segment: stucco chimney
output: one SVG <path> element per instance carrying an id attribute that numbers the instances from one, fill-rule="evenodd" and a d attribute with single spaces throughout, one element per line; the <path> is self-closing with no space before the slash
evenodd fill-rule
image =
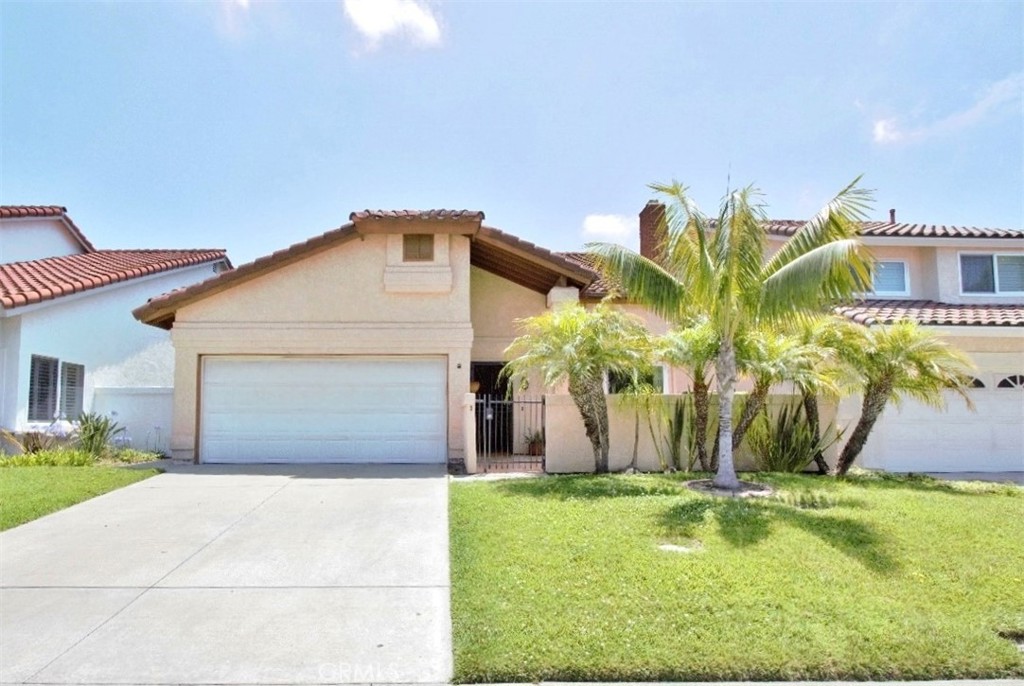
<path id="1" fill-rule="evenodd" d="M 639 224 L 640 254 L 649 259 L 655 260 L 658 247 L 658 228 L 665 215 L 665 207 L 660 201 L 650 200 L 639 213 Z"/>
<path id="2" fill-rule="evenodd" d="M 893 208 L 889 210 L 889 223 L 894 224 L 896 223 L 896 210 L 897 209 Z"/>

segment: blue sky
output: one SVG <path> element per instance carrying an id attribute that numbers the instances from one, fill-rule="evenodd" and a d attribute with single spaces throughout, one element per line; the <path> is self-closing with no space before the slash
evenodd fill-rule
<path id="1" fill-rule="evenodd" d="M 680 179 L 705 209 L 714 210 L 728 183 L 759 186 L 777 218 L 804 218 L 859 173 L 876 192 L 875 218 L 896 207 L 900 221 L 1020 228 L 1024 221 L 1024 3 L 527 3 L 355 0 L 330 2 L 22 3 L 0 2 L 2 102 L 0 109 L 0 201 L 6 204 L 61 204 L 99 247 L 226 247 L 237 264 L 340 225 L 361 208 L 464 208 L 484 210 L 489 224 L 553 249 L 572 249 L 591 239 L 632 242 L 637 212 L 651 196 L 647 183 Z"/>

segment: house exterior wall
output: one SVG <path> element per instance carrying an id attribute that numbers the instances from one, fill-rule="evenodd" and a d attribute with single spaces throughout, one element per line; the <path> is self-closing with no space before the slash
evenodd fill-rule
<path id="1" fill-rule="evenodd" d="M 482 362 L 497 362 L 505 360 L 504 350 L 519 334 L 517 320 L 538 315 L 546 311 L 546 296 L 516 284 L 496 275 L 476 267 L 470 267 L 470 307 L 473 332 L 472 360 Z"/>
<path id="2" fill-rule="evenodd" d="M 201 357 L 211 355 L 252 355 L 375 356 L 386 355 L 443 356 L 447 361 L 449 459 L 461 459 L 463 452 L 462 427 L 462 398 L 468 389 L 473 332 L 470 311 L 469 239 L 462 236 L 437 236 L 433 265 L 409 264 L 413 281 L 428 292 L 395 292 L 387 282 L 402 265 L 395 262 L 395 239 L 387 235 L 371 235 L 339 244 L 183 307 L 177 312 L 172 334 L 175 353 L 175 387 L 171 444 L 172 456 L 181 459 L 196 459 L 201 381 Z M 450 289 L 437 285 L 437 267 L 450 269 Z"/>
<path id="3" fill-rule="evenodd" d="M 0 221 L 0 263 L 7 263 L 78 254 L 85 251 L 59 218 L 31 218 L 7 219 Z"/>
<path id="4" fill-rule="evenodd" d="M 174 356 L 167 332 L 139 323 L 131 314 L 132 308 L 150 297 L 203 280 L 215 274 L 213 264 L 203 264 L 132 280 L 23 308 L 3 320 L 4 373 L 2 426 L 20 431 L 45 428 L 48 422 L 28 422 L 28 398 L 32 355 L 43 355 L 85 366 L 85 393 L 83 409 L 90 412 L 97 389 L 168 388 L 172 385 Z M 111 409 L 118 412 L 117 422 L 127 426 L 132 438 L 150 436 L 158 425 L 166 433 L 171 420 L 168 412 L 140 413 L 125 404 Z"/>

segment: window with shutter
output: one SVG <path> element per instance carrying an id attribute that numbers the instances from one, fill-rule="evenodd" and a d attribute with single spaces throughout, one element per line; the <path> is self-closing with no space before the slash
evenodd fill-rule
<path id="1" fill-rule="evenodd" d="M 408 262 L 417 262 L 432 261 L 434 258 L 434 236 L 431 234 L 405 234 L 403 237 L 403 261 Z"/>
<path id="2" fill-rule="evenodd" d="M 36 355 L 32 355 L 30 366 L 30 379 L 28 413 L 28 421 L 53 421 L 57 406 L 58 382 L 58 360 L 54 358 Z"/>
<path id="3" fill-rule="evenodd" d="M 999 293 L 1019 293 L 1024 292 L 1024 255 L 999 255 L 996 259 L 998 280 L 997 286 Z"/>
<path id="4" fill-rule="evenodd" d="M 82 414 L 83 408 L 85 370 L 83 365 L 64 362 L 61 365 L 60 394 L 60 410 L 61 418 L 74 421 Z"/>

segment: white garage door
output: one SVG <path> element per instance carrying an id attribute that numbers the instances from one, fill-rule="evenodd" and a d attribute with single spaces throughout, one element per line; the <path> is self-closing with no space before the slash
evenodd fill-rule
<path id="1" fill-rule="evenodd" d="M 890 406 L 879 420 L 869 441 L 879 467 L 897 472 L 965 472 L 1024 471 L 1024 394 L 1019 389 L 981 388 L 972 390 L 971 396 L 976 406 L 976 412 L 968 412 L 962 399 L 949 393 L 945 412 L 907 400 L 899 411 Z"/>
<path id="2" fill-rule="evenodd" d="M 200 429 L 200 461 L 214 463 L 296 462 L 301 463 L 443 463 L 446 459 L 446 366 L 444 358 L 415 358 L 206 357 L 203 366 Z"/>

